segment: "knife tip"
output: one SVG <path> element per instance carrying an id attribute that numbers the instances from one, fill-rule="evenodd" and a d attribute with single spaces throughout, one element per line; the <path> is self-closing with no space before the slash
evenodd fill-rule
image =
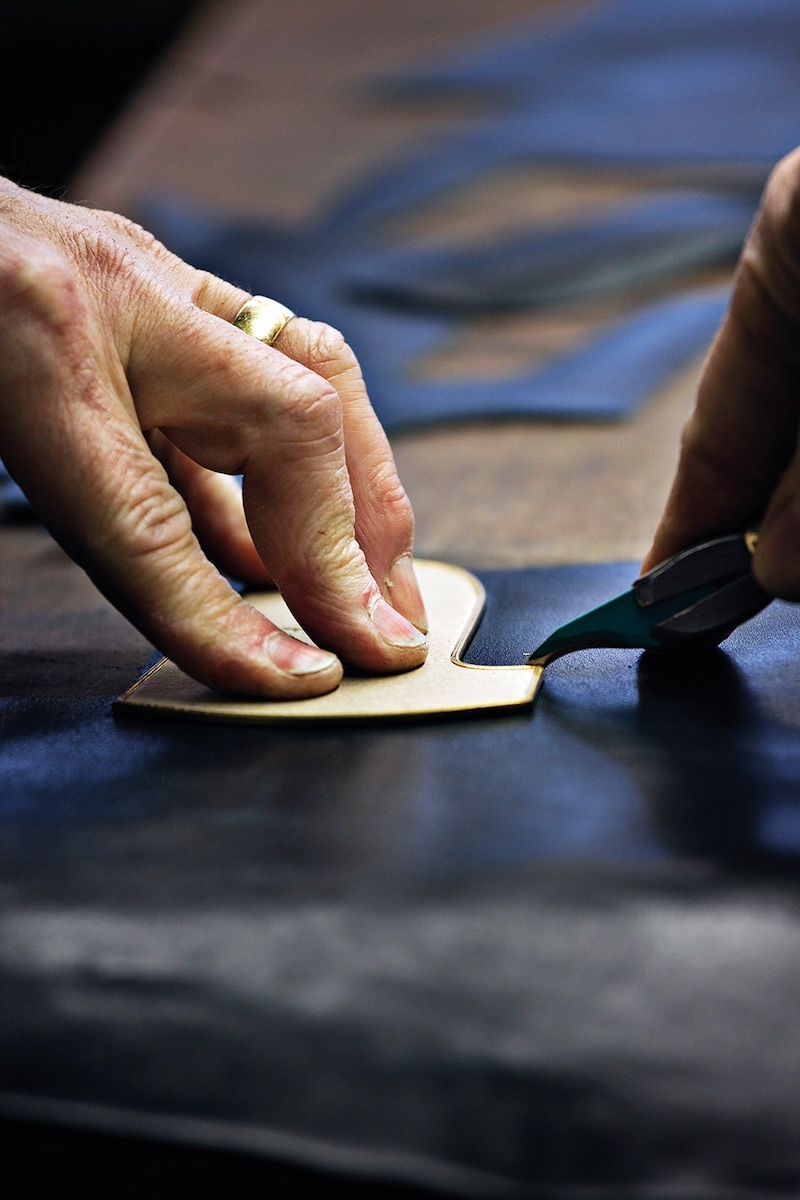
<path id="1" fill-rule="evenodd" d="M 548 638 L 526 658 L 526 665 L 544 667 L 548 664 L 561 653 L 560 647 L 554 643 L 554 638 Z"/>

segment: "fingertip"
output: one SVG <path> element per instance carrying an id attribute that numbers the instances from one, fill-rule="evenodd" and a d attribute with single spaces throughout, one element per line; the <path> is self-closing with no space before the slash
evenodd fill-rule
<path id="1" fill-rule="evenodd" d="M 420 660 L 427 652 L 427 640 L 424 633 L 387 602 L 382 596 L 376 595 L 369 608 L 369 615 L 373 626 L 384 643 L 394 651 L 411 651 Z"/>
<path id="2" fill-rule="evenodd" d="M 199 668 L 190 663 L 184 669 L 215 691 L 265 702 L 307 699 L 333 691 L 340 685 L 343 674 L 342 665 L 335 655 L 300 643 L 277 630 L 264 637 L 260 652 L 229 646 L 216 654 L 206 655 L 205 661 Z"/>
<path id="3" fill-rule="evenodd" d="M 342 676 L 342 668 L 340 662 L 333 653 L 300 641 L 277 629 L 268 635 L 264 643 L 264 648 L 269 660 L 278 670 L 294 679 L 307 679 L 311 687 L 315 682 L 309 677 L 318 676 L 333 679 L 338 683 Z"/>
<path id="4" fill-rule="evenodd" d="M 166 655 L 188 674 L 214 691 L 259 701 L 300 700 L 334 691 L 343 678 L 343 666 L 335 654 L 292 636 L 276 625 L 244 599 L 236 595 L 227 614 L 215 616 L 213 603 L 206 610 L 201 606 L 195 621 L 173 625 L 164 637 L 154 639 Z"/>
<path id="5" fill-rule="evenodd" d="M 338 688 L 343 676 L 343 665 L 334 653 L 296 638 L 274 625 L 252 608 L 248 616 L 257 622 L 257 628 L 237 631 L 233 637 L 241 636 L 238 647 L 220 645 L 220 655 L 224 661 L 232 651 L 232 659 L 239 657 L 240 667 L 232 671 L 229 682 L 222 682 L 223 689 L 244 693 L 263 700 L 297 700 L 325 694 Z M 251 608 L 245 603 L 244 610 Z"/>
<path id="6" fill-rule="evenodd" d="M 386 584 L 391 605 L 418 630 L 424 634 L 428 632 L 428 620 L 424 602 L 410 553 L 405 553 L 396 559 L 387 573 Z"/>

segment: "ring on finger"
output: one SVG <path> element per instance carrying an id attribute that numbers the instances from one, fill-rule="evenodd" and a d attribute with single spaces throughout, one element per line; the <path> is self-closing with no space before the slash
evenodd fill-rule
<path id="1" fill-rule="evenodd" d="M 295 315 L 293 311 L 273 299 L 258 295 L 252 297 L 242 305 L 234 318 L 233 325 L 268 345 L 272 345 L 282 330 Z"/>

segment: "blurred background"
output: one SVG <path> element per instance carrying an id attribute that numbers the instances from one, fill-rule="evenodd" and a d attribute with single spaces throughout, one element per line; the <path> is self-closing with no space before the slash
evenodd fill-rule
<path id="1" fill-rule="evenodd" d="M 112 5 L 105 0 L 42 0 L 39 4 L 4 6 L 3 19 L 6 68 L 0 75 L 0 172 L 25 185 L 53 193 L 62 192 L 81 161 L 146 76 L 156 59 L 201 5 L 200 0 L 139 0 L 135 6 Z"/>

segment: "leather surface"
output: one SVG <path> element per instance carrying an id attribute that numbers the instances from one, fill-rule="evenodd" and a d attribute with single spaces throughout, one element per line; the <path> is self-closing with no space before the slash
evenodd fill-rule
<path id="1" fill-rule="evenodd" d="M 627 1198 L 784 1196 L 800 1189 L 799 1029 L 800 957 L 800 681 L 797 608 L 776 602 L 712 654 L 679 662 L 622 652 L 585 652 L 554 662 L 531 715 L 317 732 L 114 719 L 104 695 L 16 696 L 3 704 L 0 979 L 0 1107 L 5 1114 L 165 1143 L 225 1150 L 246 1169 L 258 1157 L 469 1196 L 596 1197 L 602 1187 Z M 488 609 L 468 655 L 474 662 L 516 662 L 555 625 L 624 588 L 637 572 L 634 563 L 479 574 L 487 586 Z"/>

